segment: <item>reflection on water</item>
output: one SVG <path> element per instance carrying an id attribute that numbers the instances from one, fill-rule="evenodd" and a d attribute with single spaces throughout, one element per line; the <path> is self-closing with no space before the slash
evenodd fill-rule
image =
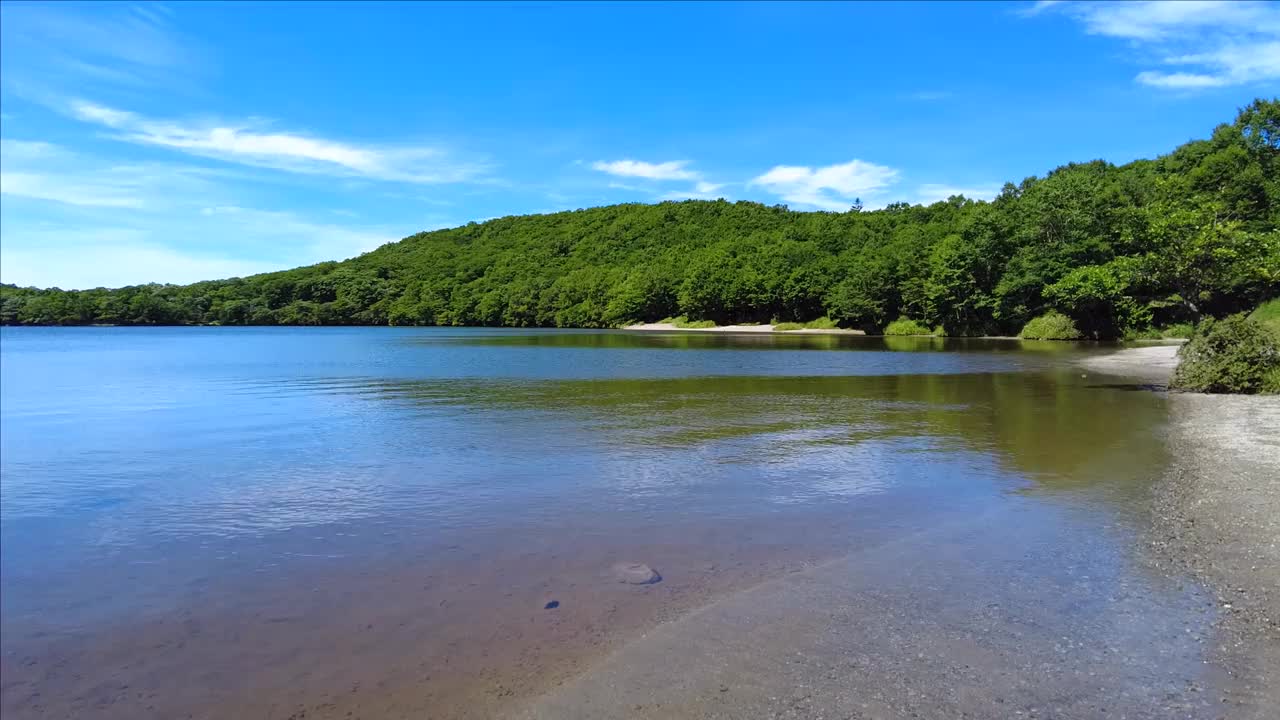
<path id="1" fill-rule="evenodd" d="M 40 633 L 96 629 L 166 617 L 202 598 L 220 597 L 224 612 L 251 607 L 278 592 L 279 603 L 309 609 L 314 628 L 340 612 L 396 612 L 378 604 L 403 596 L 405 572 L 472 578 L 449 586 L 473 593 L 451 605 L 509 613 L 501 598 L 524 598 L 541 608 L 541 583 L 556 571 L 589 586 L 591 567 L 607 567 L 609 553 L 666 552 L 713 566 L 754 556 L 780 562 L 841 552 L 881 523 L 893 529 L 929 526 L 936 513 L 960 513 L 1007 499 L 1089 509 L 1102 528 L 1140 512 L 1144 484 L 1165 465 L 1157 433 L 1165 415 L 1164 397 L 1091 385 L 1061 357 L 1091 351 L 1087 345 L 896 337 L 411 329 L 3 329 L 3 415 L 0 416 L 3 624 L 6 649 L 30 652 Z M 437 638 L 444 626 L 465 630 L 468 611 L 443 607 L 421 631 Z M 297 633 L 280 635 L 280 652 L 305 665 Z M 345 590 L 340 602 L 320 589 L 327 577 Z M 747 572 L 722 578 L 724 589 L 747 581 Z M 678 563 L 669 571 L 675 589 L 683 571 Z"/>
<path id="2" fill-rule="evenodd" d="M 1072 371 L 1046 365 L 1008 341 L 826 336 L 464 331 L 401 333 L 374 330 L 308 333 L 290 330 L 6 330 L 3 455 L 5 563 L 11 577 L 51 564 L 64 572 L 106 550 L 144 551 L 184 537 L 263 537 L 282 530 L 379 519 L 428 518 L 435 528 L 485 524 L 503 513 L 603 513 L 627 493 L 644 487 L 682 514 L 747 515 L 769 503 L 821 502 L 829 493 L 845 496 L 911 484 L 917 466 L 960 452 L 987 454 L 1042 491 L 1102 485 L 1113 495 L 1160 464 L 1161 447 L 1146 435 L 1165 412 L 1160 396 L 1085 387 Z M 696 376 L 670 377 L 680 359 Z M 792 353 L 778 348 L 840 349 L 829 353 Z M 584 379 L 562 377 L 576 367 Z"/>

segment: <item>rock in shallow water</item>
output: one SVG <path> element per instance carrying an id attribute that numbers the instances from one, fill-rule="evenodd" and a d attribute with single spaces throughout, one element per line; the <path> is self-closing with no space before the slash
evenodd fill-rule
<path id="1" fill-rule="evenodd" d="M 639 562 L 626 562 L 613 565 L 613 572 L 618 582 L 636 585 L 654 584 L 662 580 L 662 576 L 656 571 L 647 565 Z"/>

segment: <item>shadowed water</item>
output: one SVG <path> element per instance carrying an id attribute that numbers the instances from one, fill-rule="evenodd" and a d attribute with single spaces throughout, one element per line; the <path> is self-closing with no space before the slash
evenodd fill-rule
<path id="1" fill-rule="evenodd" d="M 1082 376 L 1067 360 L 1097 350 L 1086 345 L 844 336 L 374 328 L 4 328 L 1 450 L 4 716 L 194 717 L 259 716 L 483 716 L 520 707 L 594 667 L 648 629 L 800 571 L 846 574 L 852 557 L 890 583 L 893 568 L 877 548 L 906 547 L 928 583 L 905 588 L 926 609 L 954 583 L 962 599 L 927 611 L 942 616 L 990 589 L 991 572 L 1037 580 L 995 594 L 1016 608 L 1056 602 L 1068 635 L 1111 617 L 1107 599 L 1118 583 L 1153 623 L 1125 629 L 1124 644 L 1139 677 L 1184 689 L 1199 681 L 1197 640 L 1209 619 L 1194 589 L 1145 576 L 1138 551 L 1148 485 L 1168 463 L 1160 432 L 1167 411 L 1162 394 L 1125 391 L 1118 380 Z M 655 586 L 618 585 L 608 568 L 625 559 L 652 563 L 665 578 Z M 1071 583 L 1065 606 L 1058 548 L 1107 582 Z M 937 560 L 957 552 L 975 569 L 966 575 Z M 841 612 L 884 613 L 871 596 Z M 1085 684 L 1045 694 L 1101 692 Z M 1010 542 L 1036 546 L 1035 552 L 1009 554 Z M 839 641 L 823 652 L 849 652 Z"/>

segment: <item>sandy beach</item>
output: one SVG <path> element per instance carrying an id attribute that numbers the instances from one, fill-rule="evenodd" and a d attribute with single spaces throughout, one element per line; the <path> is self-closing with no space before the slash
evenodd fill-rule
<path id="1" fill-rule="evenodd" d="M 1170 575 L 1189 574 L 1210 588 L 1221 616 L 1213 652 L 1227 690 L 1220 699 L 1232 718 L 1269 718 L 1280 705 L 1280 397 L 1170 393 L 1167 441 L 1174 462 L 1152 494 L 1151 562 Z M 1178 344 L 1124 349 L 1111 354 L 1083 359 L 1080 364 L 1094 371 L 1165 385 L 1178 365 Z"/>
<path id="2" fill-rule="evenodd" d="M 1221 699 L 1228 718 L 1272 718 L 1280 703 L 1280 396 L 1235 396 L 1171 393 L 1168 441 L 1175 460 L 1162 482 L 1156 487 L 1153 500 L 1154 516 L 1151 541 L 1157 563 L 1171 575 L 1190 574 L 1210 588 L 1221 619 L 1211 653 L 1227 688 Z"/>
<path id="3" fill-rule="evenodd" d="M 1118 375 L 1163 385 L 1167 384 L 1178 363 L 1178 352 L 1182 343 L 1169 343 L 1140 347 L 1126 348 L 1107 354 L 1086 357 L 1078 362 L 1081 366 L 1097 372 Z"/>

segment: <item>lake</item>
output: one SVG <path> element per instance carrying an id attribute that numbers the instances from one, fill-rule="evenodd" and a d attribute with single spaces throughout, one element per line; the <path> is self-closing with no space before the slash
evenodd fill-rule
<path id="1" fill-rule="evenodd" d="M 848 692 L 869 716 L 1034 714 L 1049 706 L 1064 716 L 1211 717 L 1203 648 L 1214 614 L 1197 586 L 1150 571 L 1143 557 L 1151 485 L 1168 467 L 1165 395 L 1080 369 L 1072 361 L 1104 350 L 1092 345 L 852 336 L 421 328 L 5 328 L 0 336 L 0 535 L 4 717 L 280 717 L 700 716 L 803 713 Z M 618 562 L 645 562 L 663 575 L 655 585 L 620 584 L 611 569 Z M 609 685 L 644 689 L 646 700 L 622 699 Z M 655 680 L 658 669 L 688 679 L 680 688 Z"/>

